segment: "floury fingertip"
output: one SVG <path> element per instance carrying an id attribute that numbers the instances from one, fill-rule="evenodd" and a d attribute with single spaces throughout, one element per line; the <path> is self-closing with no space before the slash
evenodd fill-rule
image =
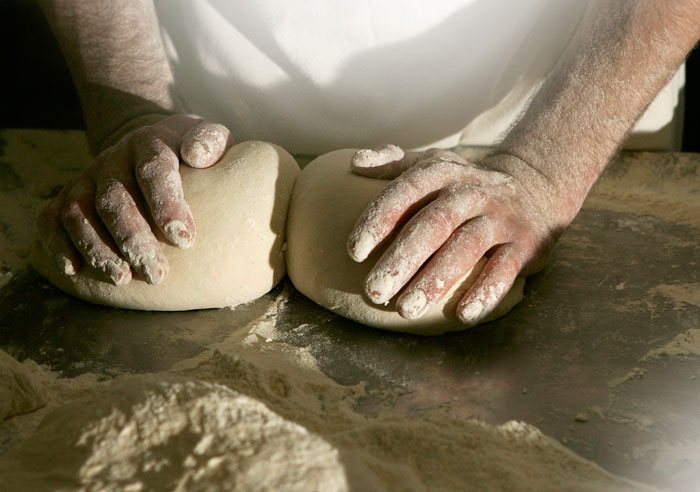
<path id="1" fill-rule="evenodd" d="M 58 253 L 54 255 L 54 261 L 58 269 L 63 273 L 68 276 L 74 276 L 77 272 L 75 266 L 72 261 L 62 254 Z"/>
<path id="2" fill-rule="evenodd" d="M 400 147 L 389 144 L 371 149 L 366 149 L 358 150 L 353 157 L 351 163 L 355 168 L 367 168 L 381 166 L 392 162 L 399 161 L 404 157 L 404 152 Z"/>
<path id="3" fill-rule="evenodd" d="M 422 316 L 427 309 L 427 297 L 424 291 L 420 289 L 414 289 L 400 296 L 397 302 L 397 310 L 401 316 L 407 319 L 416 319 Z"/>
<path id="4" fill-rule="evenodd" d="M 357 234 L 352 234 L 347 244 L 347 250 L 352 259 L 357 262 L 362 262 L 368 257 L 376 245 L 376 241 L 373 235 L 367 232 L 361 232 Z"/>
<path id="5" fill-rule="evenodd" d="M 194 242 L 194 236 L 189 231 L 186 225 L 182 221 L 174 220 L 164 226 L 164 230 L 168 238 L 180 249 L 187 249 L 191 247 Z"/>

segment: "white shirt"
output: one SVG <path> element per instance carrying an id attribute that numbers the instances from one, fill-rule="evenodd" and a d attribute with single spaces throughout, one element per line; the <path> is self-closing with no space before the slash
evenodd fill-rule
<path id="1" fill-rule="evenodd" d="M 316 154 L 344 147 L 364 147 L 390 142 L 407 148 L 456 145 L 460 139 L 467 144 L 493 145 L 521 112 L 528 98 L 561 57 L 594 0 L 366 0 L 362 2 L 345 0 L 156 0 L 156 6 L 164 40 L 180 94 L 192 112 L 228 126 L 237 140 L 258 139 L 278 143 L 292 152 Z M 672 118 L 674 101 L 663 104 L 667 124 Z"/>

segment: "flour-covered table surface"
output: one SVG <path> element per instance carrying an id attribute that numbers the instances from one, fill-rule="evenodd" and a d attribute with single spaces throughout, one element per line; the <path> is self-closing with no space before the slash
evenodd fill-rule
<path id="1" fill-rule="evenodd" d="M 348 386 L 363 381 L 372 389 L 359 405 L 368 415 L 385 408 L 407 416 L 440 406 L 461 417 L 474 417 L 491 424 L 517 419 L 535 425 L 579 454 L 617 474 L 673 490 L 700 489 L 700 186 L 700 155 L 671 153 L 624 153 L 597 186 L 571 228 L 562 237 L 547 268 L 527 281 L 523 302 L 500 320 L 460 333 L 431 338 L 402 335 L 366 328 L 322 309 L 296 292 L 288 280 L 258 301 L 233 309 L 169 313 L 127 311 L 91 305 L 61 293 L 25 266 L 32 233 L 32 217 L 38 207 L 85 164 L 87 156 L 81 133 L 10 130 L 0 132 L 0 286 L 0 347 L 19 359 L 30 358 L 70 377 L 90 371 L 108 378 L 125 372 L 140 373 L 164 370 L 255 322 L 274 302 L 282 306 L 275 322 L 285 344 L 306 347 L 329 377 Z"/>

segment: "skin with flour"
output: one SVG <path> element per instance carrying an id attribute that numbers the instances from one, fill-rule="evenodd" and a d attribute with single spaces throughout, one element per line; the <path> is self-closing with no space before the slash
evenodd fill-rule
<path id="1" fill-rule="evenodd" d="M 351 161 L 356 150 L 346 149 L 324 154 L 306 166 L 297 181 L 290 206 L 287 233 L 287 261 L 288 275 L 298 290 L 317 303 L 339 314 L 369 326 L 421 335 L 436 335 L 465 328 L 455 316 L 457 302 L 476 279 L 484 267 L 485 259 L 476 264 L 472 271 L 463 272 L 461 277 L 452 282 L 453 288 L 423 316 L 407 319 L 399 314 L 393 301 L 383 306 L 370 302 L 364 294 L 362 286 L 372 266 L 384 248 L 380 248 L 368 262 L 358 263 L 349 258 L 344 247 L 346 240 L 362 211 L 373 198 L 391 186 L 390 180 L 366 178 L 351 171 Z M 503 315 L 521 299 L 524 279 L 520 278 L 515 284 L 498 308 L 487 320 Z M 394 243 L 387 247 L 383 257 L 395 254 Z"/>
<path id="2" fill-rule="evenodd" d="M 403 152 L 378 150 L 357 160 L 355 169 L 365 175 L 386 174 L 384 168 L 410 167 L 368 206 L 347 246 L 354 261 L 362 261 L 398 230 L 406 213 L 417 217 L 371 270 L 363 286 L 369 299 L 381 305 L 403 290 L 395 305 L 404 318 L 419 318 L 448 294 L 454 281 L 478 262 L 485 250 L 490 252 L 488 263 L 456 308 L 456 314 L 466 326 L 482 321 L 495 309 L 518 276 L 529 275 L 542 267 L 557 238 L 576 215 L 589 190 L 643 110 L 662 88 L 700 36 L 700 1 L 624 0 L 605 3 L 581 32 L 578 40 L 545 82 L 523 116 L 490 157 L 467 165 L 429 155 L 407 156 L 416 166 L 407 166 Z M 150 283 L 159 283 L 168 273 L 167 259 L 145 225 L 149 212 L 170 242 L 185 247 L 193 243 L 195 232 L 177 182 L 169 180 L 177 157 L 187 164 L 195 146 L 208 149 L 206 163 L 215 161 L 223 141 L 229 139 L 225 129 L 200 121 L 188 130 L 163 132 L 162 125 L 170 129 L 170 116 L 184 113 L 184 107 L 174 96 L 174 82 L 158 32 L 156 16 L 151 1 L 87 3 L 76 0 L 43 0 L 45 11 L 66 55 L 83 103 L 90 140 L 98 158 L 83 182 L 96 184 L 94 206 L 89 186 L 70 187 L 47 210 L 40 221 L 45 249 L 65 275 L 75 274 L 82 261 L 97 267 L 114 283 L 127 283 L 126 263 Z M 149 199 L 163 182 L 173 185 L 165 200 Z M 147 168 L 140 180 L 129 180 L 123 170 Z M 73 208 L 84 212 L 88 227 L 72 215 Z M 66 195 L 80 198 L 65 202 Z M 129 209 L 131 214 L 112 213 Z"/>
<path id="3" fill-rule="evenodd" d="M 167 311 L 228 307 L 251 301 L 267 293 L 285 274 L 284 242 L 288 206 L 299 168 L 292 156 L 278 146 L 262 142 L 243 142 L 230 148 L 217 165 L 206 169 L 185 168 L 181 171 L 184 194 L 188 197 L 192 215 L 198 222 L 202 237 L 186 251 L 170 244 L 162 234 L 157 235 L 158 244 L 168 256 L 173 271 L 157 287 L 137 277 L 125 285 L 116 285 L 106 280 L 99 269 L 87 265 L 74 275 L 66 277 L 53 267 L 51 260 L 43 248 L 35 248 L 32 260 L 39 272 L 64 291 L 91 302 L 124 308 Z"/>
<path id="4" fill-rule="evenodd" d="M 376 304 L 383 304 L 404 289 L 396 301 L 398 312 L 408 318 L 420 317 L 445 297 L 461 274 L 470 270 L 489 250 L 489 260 L 481 274 L 457 305 L 457 314 L 468 327 L 480 322 L 496 308 L 519 275 L 528 275 L 541 269 L 557 239 L 577 214 L 587 194 L 635 122 L 700 37 L 700 2 L 690 0 L 675 2 L 625 0 L 606 3 L 588 24 L 558 68 L 550 75 L 523 116 L 492 155 L 478 162 L 467 162 L 445 152 L 405 153 L 391 145 L 359 153 L 354 160 L 355 171 L 367 176 L 397 177 L 394 182 L 370 203 L 347 241 L 350 256 L 359 263 L 402 226 L 402 231 L 367 276 L 365 294 Z M 404 217 L 413 215 L 404 227 Z"/>

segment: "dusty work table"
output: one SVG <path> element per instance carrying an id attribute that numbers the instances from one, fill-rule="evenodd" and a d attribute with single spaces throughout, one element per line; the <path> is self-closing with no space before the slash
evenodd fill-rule
<path id="1" fill-rule="evenodd" d="M 91 371 L 106 375 L 163 370 L 252 322 L 284 291 L 291 298 L 276 320 L 286 343 L 309 348 L 326 374 L 343 385 L 364 381 L 377 390 L 360 404 L 367 414 L 388 403 L 396 412 L 408 415 L 439 406 L 460 416 L 475 417 L 490 423 L 519 420 L 531 423 L 581 455 L 617 474 L 676 490 L 700 490 L 700 220 L 700 155 L 672 153 L 623 153 L 593 191 L 580 215 L 561 239 L 547 268 L 527 281 L 524 301 L 503 319 L 468 331 L 429 339 L 372 330 L 329 313 L 298 294 L 287 280 L 264 298 L 237 309 L 173 313 L 135 312 L 88 305 L 51 287 L 26 265 L 34 215 L 39 206 L 85 165 L 88 159 L 82 134 L 75 132 L 0 130 L 0 287 L 0 347 L 20 358 L 31 358 L 69 376 Z"/>

